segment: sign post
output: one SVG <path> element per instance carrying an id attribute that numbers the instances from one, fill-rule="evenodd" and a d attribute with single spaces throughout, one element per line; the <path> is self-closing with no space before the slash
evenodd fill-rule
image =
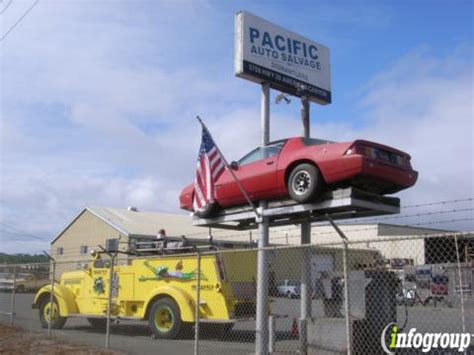
<path id="1" fill-rule="evenodd" d="M 310 138 L 310 101 L 323 105 L 331 103 L 330 65 L 329 60 L 329 49 L 323 45 L 283 28 L 245 11 L 236 13 L 235 24 L 235 51 L 234 66 L 236 76 L 249 80 L 262 85 L 261 108 L 261 147 L 266 146 L 269 142 L 269 109 L 270 87 L 301 98 L 301 115 L 304 138 Z M 263 212 L 268 206 L 266 201 L 261 201 L 259 207 L 261 219 L 259 226 L 260 237 L 258 246 L 257 297 L 256 354 L 267 354 L 269 349 L 268 321 L 266 300 L 268 296 L 268 264 L 266 247 L 269 243 L 269 221 Z M 308 320 L 311 316 L 310 253 L 303 249 L 301 269 L 300 345 L 300 353 L 307 354 L 307 338 L 306 325 Z M 311 221 L 303 221 L 301 225 L 301 244 L 311 244 Z"/>
<path id="2" fill-rule="evenodd" d="M 257 279 L 256 338 L 256 354 L 268 354 L 268 348 L 269 338 L 268 331 L 268 316 L 267 311 L 268 307 L 267 303 L 268 295 L 268 252 L 266 249 L 269 244 L 269 222 L 268 217 L 263 216 L 263 212 L 267 207 L 267 201 L 261 201 L 259 205 L 259 213 L 261 217 L 261 221 L 259 224 L 259 235 L 257 259 Z M 261 103 L 261 146 L 264 147 L 269 143 L 270 113 L 270 86 L 267 82 L 262 84 Z"/>

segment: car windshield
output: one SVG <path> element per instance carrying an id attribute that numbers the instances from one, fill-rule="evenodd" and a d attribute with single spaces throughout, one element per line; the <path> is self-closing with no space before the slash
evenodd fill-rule
<path id="1" fill-rule="evenodd" d="M 238 161 L 239 165 L 242 165 L 257 161 L 262 159 L 271 157 L 279 154 L 287 140 L 278 141 L 271 143 L 265 147 L 259 147 L 253 150 Z"/>

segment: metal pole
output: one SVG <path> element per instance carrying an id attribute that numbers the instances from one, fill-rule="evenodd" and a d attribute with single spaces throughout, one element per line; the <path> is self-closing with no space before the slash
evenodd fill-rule
<path id="1" fill-rule="evenodd" d="M 349 278 L 347 262 L 348 244 L 348 240 L 346 236 L 328 214 L 326 214 L 326 217 L 341 238 L 343 242 L 343 267 L 344 287 L 345 309 L 346 340 L 347 346 L 347 354 L 350 355 L 352 354 L 352 334 L 351 315 L 349 288 Z"/>
<path id="2" fill-rule="evenodd" d="M 55 275 L 55 265 L 56 263 L 54 259 L 52 259 L 52 269 L 51 284 L 50 303 L 50 318 L 48 324 L 48 336 L 51 336 L 52 327 L 52 323 L 54 307 L 54 295 Z M 58 306 L 58 318 L 59 316 L 59 304 Z"/>
<path id="3" fill-rule="evenodd" d="M 311 304 L 311 275 L 310 270 L 311 254 L 307 248 L 302 249 L 303 254 L 301 268 L 301 275 L 300 280 L 301 284 L 300 291 L 300 329 L 299 333 L 300 347 L 300 354 L 307 354 L 307 350 L 308 346 L 307 341 L 307 324 L 312 315 Z M 303 138 L 310 138 L 310 108 L 308 98 L 305 96 L 301 96 L 301 116 L 303 128 Z M 301 223 L 301 244 L 303 245 L 311 243 L 311 222 L 306 221 Z"/>
<path id="4" fill-rule="evenodd" d="M 54 306 L 53 308 L 54 300 L 54 294 L 55 274 L 55 266 L 56 262 L 54 258 L 49 254 L 45 251 L 43 251 L 43 254 L 47 256 L 50 261 L 51 265 L 52 263 L 51 283 L 50 304 L 50 318 L 48 324 L 48 336 L 51 336 L 51 328 L 52 324 L 51 323 L 53 314 Z M 59 316 L 59 306 L 58 304 L 58 318 Z"/>
<path id="5" fill-rule="evenodd" d="M 343 267 L 344 287 L 345 309 L 345 313 L 346 313 L 345 317 L 347 350 L 347 355 L 351 355 L 352 351 L 351 347 L 352 341 L 352 333 L 350 316 L 350 311 L 349 288 L 349 279 L 347 263 L 348 249 L 348 243 L 347 239 L 343 239 Z"/>
<path id="6" fill-rule="evenodd" d="M 114 270 L 115 258 L 116 254 L 114 255 L 108 254 L 111 258 L 111 265 L 109 271 L 109 288 L 108 292 L 107 311 L 106 334 L 106 338 L 105 347 L 109 349 L 110 337 L 110 324 L 111 312 L 112 300 L 113 286 Z"/>
<path id="7" fill-rule="evenodd" d="M 15 303 L 16 279 L 17 269 L 16 264 L 13 269 L 13 285 L 11 299 L 11 307 L 10 320 L 10 324 L 13 325 L 15 316 Z"/>
<path id="8" fill-rule="evenodd" d="M 270 83 L 262 83 L 261 102 L 261 146 L 263 147 L 269 144 L 270 138 Z"/>
<path id="9" fill-rule="evenodd" d="M 270 315 L 269 318 L 269 353 L 271 354 L 276 350 L 274 349 L 275 343 L 275 320 L 274 316 Z"/>
<path id="10" fill-rule="evenodd" d="M 466 332 L 465 325 L 465 317 L 464 302 L 463 287 L 462 276 L 460 259 L 458 241 L 457 235 L 455 235 L 455 243 L 457 259 L 458 273 L 460 289 L 461 309 L 462 325 L 462 329 L 464 334 Z"/>
<path id="11" fill-rule="evenodd" d="M 260 216 L 262 216 L 259 226 L 258 258 L 257 269 L 257 289 L 256 312 L 256 354 L 268 354 L 268 317 L 267 313 L 268 309 L 267 305 L 268 295 L 268 264 L 267 255 L 268 251 L 265 249 L 269 243 L 269 221 L 268 217 L 263 217 L 263 213 L 267 206 L 267 201 L 260 201 Z M 269 143 L 270 97 L 270 86 L 267 82 L 262 84 L 261 105 L 261 146 L 264 147 Z"/>
<path id="12" fill-rule="evenodd" d="M 301 282 L 300 291 L 300 328 L 299 332 L 300 350 L 300 354 L 307 354 L 307 325 L 308 321 L 311 317 L 312 312 L 311 307 L 311 277 L 310 268 L 311 254 L 309 248 L 302 248 L 302 256 L 300 282 Z M 301 223 L 301 244 L 303 245 L 311 243 L 311 222 L 306 221 Z"/>
<path id="13" fill-rule="evenodd" d="M 310 136 L 310 110 L 309 101 L 307 97 L 302 95 L 301 100 L 301 116 L 303 128 L 303 137 L 305 138 L 309 138 Z"/>
<path id="14" fill-rule="evenodd" d="M 200 290 L 201 268 L 201 258 L 199 252 L 199 250 L 197 250 L 197 269 L 196 292 L 196 296 L 195 315 L 196 313 L 195 320 L 195 335 L 194 354 L 197 355 L 199 354 L 199 331 L 200 309 Z"/>

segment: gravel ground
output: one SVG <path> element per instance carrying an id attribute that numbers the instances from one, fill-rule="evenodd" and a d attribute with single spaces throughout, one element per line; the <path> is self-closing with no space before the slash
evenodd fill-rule
<path id="1" fill-rule="evenodd" d="M 74 344 L 54 337 L 48 337 L 42 333 L 26 331 L 18 327 L 11 326 L 0 322 L 0 354 L 53 354 L 60 355 L 73 354 L 96 355 L 118 355 L 123 353 L 115 351 L 111 351 L 87 345 Z"/>

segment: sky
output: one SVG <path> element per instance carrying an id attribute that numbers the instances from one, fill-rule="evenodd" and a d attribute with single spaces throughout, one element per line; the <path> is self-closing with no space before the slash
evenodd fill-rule
<path id="1" fill-rule="evenodd" d="M 182 187 L 192 181 L 201 133 L 195 115 L 202 116 L 228 161 L 237 159 L 259 144 L 260 114 L 260 86 L 234 76 L 233 67 L 234 45 L 234 13 L 245 10 L 330 47 L 332 102 L 329 106 L 311 104 L 311 136 L 339 141 L 363 138 L 391 145 L 412 154 L 412 166 L 420 173 L 416 186 L 397 194 L 405 205 L 474 198 L 473 29 L 473 1 L 458 1 L 372 1 L 92 1 L 2 0 L 0 6 L 0 236 L 2 252 L 35 252 L 48 248 L 49 242 L 86 206 L 126 207 L 179 213 L 178 196 Z M 271 140 L 301 135 L 299 99 L 293 98 L 289 105 L 273 103 L 278 92 L 272 91 L 271 118 Z M 446 229 L 473 230 L 472 200 L 461 206 L 465 212 L 422 219 L 420 224 L 438 219 L 465 219 L 433 226 Z"/>

